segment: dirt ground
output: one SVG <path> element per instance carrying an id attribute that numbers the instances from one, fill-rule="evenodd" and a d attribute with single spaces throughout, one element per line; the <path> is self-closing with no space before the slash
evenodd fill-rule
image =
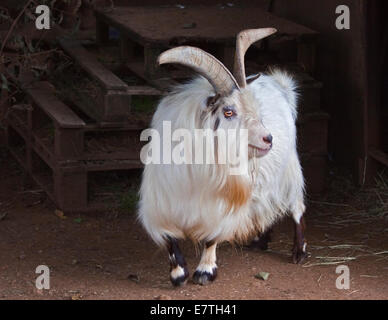
<path id="1" fill-rule="evenodd" d="M 166 253 L 158 249 L 150 240 L 137 222 L 133 213 L 112 215 L 108 212 L 82 215 L 72 214 L 61 217 L 54 214 L 54 206 L 48 201 L 40 202 L 41 195 L 22 188 L 22 173 L 10 157 L 0 149 L 0 299 L 233 299 L 388 299 L 388 226 L 387 189 L 377 187 L 362 191 L 348 186 L 349 182 L 344 177 L 331 184 L 331 191 L 324 195 L 310 199 L 307 214 L 307 234 L 309 258 L 303 265 L 291 264 L 292 226 L 289 218 L 277 225 L 268 252 L 253 251 L 223 243 L 218 250 L 218 278 L 213 284 L 206 286 L 195 285 L 190 282 L 184 287 L 172 288 L 168 276 L 169 267 Z M 48 265 L 51 272 L 51 290 L 39 290 L 35 288 L 35 270 L 38 265 Z M 346 290 L 337 290 L 335 283 L 338 276 L 336 269 L 337 265 L 348 265 L 350 272 L 350 288 Z M 199 259 L 199 254 L 190 242 L 184 242 L 182 247 L 192 274 Z M 265 281 L 255 278 L 259 272 L 269 272 L 269 278 Z"/>

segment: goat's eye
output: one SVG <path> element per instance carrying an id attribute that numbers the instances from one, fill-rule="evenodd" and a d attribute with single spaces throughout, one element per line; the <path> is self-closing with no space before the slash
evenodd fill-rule
<path id="1" fill-rule="evenodd" d="M 228 119 L 229 118 L 231 118 L 236 115 L 235 111 L 232 109 L 227 107 L 223 109 L 224 117 Z"/>

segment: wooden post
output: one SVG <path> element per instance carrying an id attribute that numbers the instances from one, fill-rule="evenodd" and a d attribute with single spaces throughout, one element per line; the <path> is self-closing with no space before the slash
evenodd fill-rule
<path id="1" fill-rule="evenodd" d="M 59 207 L 64 210 L 82 209 L 87 207 L 87 173 L 85 169 L 81 167 L 77 168 L 74 168 L 71 172 L 63 169 L 56 170 L 54 174 L 54 196 Z"/>
<path id="2" fill-rule="evenodd" d="M 315 43 L 311 40 L 298 39 L 297 50 L 297 61 L 298 63 L 304 70 L 312 75 L 314 75 L 315 69 L 315 58 L 316 50 Z"/>
<path id="3" fill-rule="evenodd" d="M 145 77 L 152 80 L 152 79 L 156 79 L 160 73 L 159 67 L 157 64 L 157 58 L 160 54 L 162 50 L 161 49 L 160 47 L 155 47 L 151 45 L 145 45 L 144 48 L 144 69 Z"/>

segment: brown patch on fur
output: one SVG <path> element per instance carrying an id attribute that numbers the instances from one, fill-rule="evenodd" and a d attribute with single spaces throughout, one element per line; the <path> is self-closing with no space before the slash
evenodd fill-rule
<path id="1" fill-rule="evenodd" d="M 237 210 L 242 206 L 247 203 L 251 196 L 251 186 L 246 182 L 239 176 L 235 175 L 229 175 L 224 186 L 220 191 L 221 195 L 225 200 L 228 204 L 227 212 L 228 212 L 232 209 Z"/>

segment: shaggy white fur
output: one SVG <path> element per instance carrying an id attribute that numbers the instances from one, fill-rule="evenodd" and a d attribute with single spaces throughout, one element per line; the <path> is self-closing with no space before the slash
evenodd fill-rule
<path id="1" fill-rule="evenodd" d="M 145 166 L 140 193 L 139 218 L 151 238 L 159 245 L 164 245 L 167 236 L 178 239 L 188 237 L 196 241 L 233 241 L 246 240 L 256 232 L 265 230 L 278 219 L 290 212 L 296 217 L 304 213 L 304 180 L 296 149 L 296 131 L 295 122 L 297 114 L 295 84 L 291 76 L 279 71 L 274 71 L 269 74 L 261 76 L 239 92 L 235 92 L 225 99 L 224 103 L 237 105 L 239 112 L 243 112 L 249 121 L 261 121 L 264 126 L 273 136 L 273 149 L 263 157 L 249 159 L 249 174 L 245 176 L 228 176 L 225 166 L 221 165 L 149 164 Z M 209 113 L 205 113 L 207 98 L 215 95 L 214 89 L 205 78 L 199 77 L 187 84 L 178 86 L 173 93 L 162 99 L 152 120 L 152 127 L 162 133 L 162 121 L 171 121 L 173 130 L 180 128 L 192 130 L 200 128 L 214 128 L 214 119 Z M 221 120 L 220 128 L 228 128 L 230 122 Z M 242 200 L 231 204 L 227 193 L 231 193 L 230 197 Z"/>
<path id="2" fill-rule="evenodd" d="M 251 162 L 257 174 L 251 203 L 254 216 L 262 232 L 277 220 L 289 212 L 294 216 L 301 216 L 305 210 L 304 201 L 304 180 L 296 148 L 296 131 L 295 122 L 297 115 L 297 102 L 296 85 L 288 74 L 276 70 L 268 75 L 263 75 L 249 85 L 259 103 L 259 110 L 263 123 L 270 131 L 273 136 L 273 147 L 270 153 L 262 158 L 253 158 Z"/>

